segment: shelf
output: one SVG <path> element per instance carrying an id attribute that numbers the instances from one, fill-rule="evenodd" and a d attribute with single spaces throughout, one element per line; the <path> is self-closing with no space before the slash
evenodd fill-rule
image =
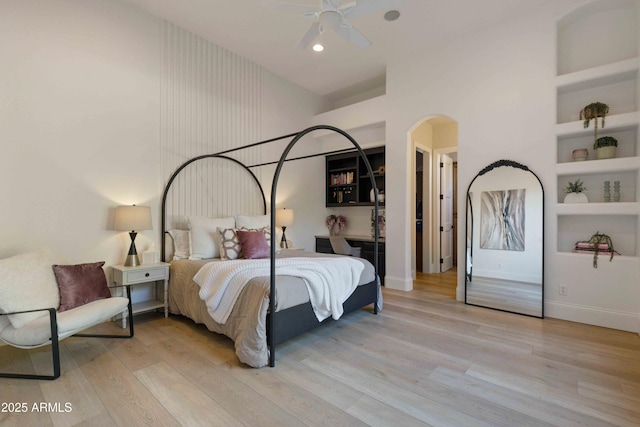
<path id="1" fill-rule="evenodd" d="M 572 252 L 561 251 L 557 251 L 556 256 L 564 259 L 565 260 L 575 260 L 580 259 L 584 257 L 588 258 L 590 265 L 592 261 L 593 257 L 591 254 L 576 253 Z M 615 255 L 613 262 L 629 263 L 636 264 L 639 262 L 639 258 L 637 256 L 623 255 Z M 607 263 L 609 260 L 608 256 L 606 256 Z"/>
<path id="2" fill-rule="evenodd" d="M 640 211 L 640 203 L 636 202 L 610 202 L 606 203 L 558 203 L 556 206 L 556 212 L 558 216 L 565 215 L 639 215 Z"/>
<path id="3" fill-rule="evenodd" d="M 603 134 L 610 130 L 628 128 L 640 125 L 640 115 L 637 111 L 635 112 L 607 116 L 605 122 L 605 128 L 599 128 L 599 132 Z M 592 123 L 588 128 L 584 128 L 583 121 L 573 121 L 573 122 L 557 124 L 555 128 L 556 134 L 558 136 L 580 136 L 594 133 L 594 129 Z"/>
<path id="4" fill-rule="evenodd" d="M 351 183 L 349 184 L 333 184 L 329 185 L 329 188 L 337 188 L 350 187 L 354 187 L 358 185 L 355 183 Z"/>
<path id="5" fill-rule="evenodd" d="M 132 310 L 134 314 L 153 310 L 158 309 L 164 309 L 164 305 L 165 306 L 163 301 L 156 300 L 152 300 L 148 301 L 132 304 Z"/>
<path id="6" fill-rule="evenodd" d="M 567 91 L 578 90 L 584 86 L 604 84 L 614 82 L 619 79 L 637 73 L 640 67 L 640 59 L 636 57 L 630 59 L 571 73 L 560 75 L 556 77 L 556 86 L 561 93 Z"/>
<path id="7" fill-rule="evenodd" d="M 374 206 L 370 201 L 370 193 L 373 186 L 364 160 L 360 158 L 359 152 L 354 150 L 338 154 L 326 156 L 326 182 L 325 207 Z M 385 160 L 385 147 L 377 147 L 364 150 L 365 155 L 371 167 L 376 186 L 380 192 L 384 191 L 384 175 L 378 172 L 384 170 Z M 336 177 L 343 183 L 333 183 Z M 347 175 L 347 179 L 339 179 Z"/>
<path id="8" fill-rule="evenodd" d="M 556 173 L 560 176 L 564 175 L 587 174 L 596 174 L 618 172 L 623 172 L 636 171 L 640 169 L 640 157 L 629 157 L 598 160 L 590 160 L 578 162 L 569 162 L 556 164 Z"/>

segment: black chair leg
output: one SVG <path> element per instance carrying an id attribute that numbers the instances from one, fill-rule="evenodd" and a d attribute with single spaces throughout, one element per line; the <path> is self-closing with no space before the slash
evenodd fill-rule
<path id="1" fill-rule="evenodd" d="M 129 334 L 125 335 L 118 334 L 120 335 L 98 334 L 74 334 L 73 337 L 85 337 L 108 338 L 131 338 L 134 336 L 133 313 L 132 309 L 131 294 L 130 288 L 131 287 L 127 286 L 127 296 L 129 301 L 128 306 L 128 312 Z"/>
<path id="2" fill-rule="evenodd" d="M 60 365 L 59 340 L 58 337 L 56 311 L 54 308 L 53 307 L 45 310 L 49 311 L 51 330 L 51 342 L 53 369 L 53 375 L 13 374 L 15 373 L 0 373 L 0 378 L 13 378 L 26 379 L 49 380 L 54 380 L 60 377 L 61 372 Z M 123 335 L 91 334 L 76 334 L 72 336 L 79 337 L 116 338 L 132 338 L 134 334 L 133 317 L 130 288 L 127 286 L 127 295 L 129 300 L 128 304 L 129 326 L 129 335 Z M 39 310 L 29 310 L 32 311 L 41 311 Z"/>
<path id="3" fill-rule="evenodd" d="M 42 375 L 24 374 L 4 373 L 0 373 L 0 378 L 13 378 L 26 379 L 49 380 L 54 380 L 59 377 L 61 372 L 60 365 L 59 342 L 58 338 L 57 327 L 56 310 L 52 308 L 48 309 L 50 318 L 51 332 L 52 341 L 51 343 L 53 370 L 53 375 Z"/>

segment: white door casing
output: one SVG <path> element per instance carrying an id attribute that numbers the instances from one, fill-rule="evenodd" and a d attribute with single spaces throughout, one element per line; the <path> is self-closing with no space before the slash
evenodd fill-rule
<path id="1" fill-rule="evenodd" d="M 453 186 L 453 160 L 448 154 L 441 154 L 440 157 L 440 272 L 445 272 L 453 267 Z"/>

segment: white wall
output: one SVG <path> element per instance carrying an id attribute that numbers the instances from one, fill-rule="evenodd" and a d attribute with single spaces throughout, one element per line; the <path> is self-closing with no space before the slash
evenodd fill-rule
<path id="1" fill-rule="evenodd" d="M 261 118 L 245 125 L 241 114 L 229 105 L 220 115 L 206 116 L 204 99 L 212 95 L 190 80 L 191 74 L 175 77 L 173 86 L 167 85 L 167 58 L 162 50 L 163 21 L 119 0 L 70 2 L 66 1 L 0 0 L 0 142 L 2 146 L 0 196 L 4 202 L 0 215 L 0 258 L 46 245 L 72 263 L 105 260 L 108 265 L 122 263 L 128 247 L 128 234 L 109 230 L 113 208 L 121 204 L 139 204 L 152 206 L 154 230 L 141 232 L 136 240 L 139 252 L 159 241 L 159 203 L 162 189 L 173 166 L 161 164 L 176 146 L 168 146 L 166 136 L 175 130 L 186 149 L 175 153 L 177 159 L 221 146 L 220 139 L 208 148 L 211 139 L 204 133 L 188 133 L 189 129 L 219 129 L 228 122 L 240 123 L 223 135 L 225 141 L 240 136 L 236 128 L 247 130 L 242 136 L 272 137 L 309 126 L 314 115 L 326 107 L 322 99 L 264 70 L 252 74 L 261 86 L 258 102 Z M 293 166 L 286 171 L 296 177 L 280 184 L 281 191 L 299 194 L 307 186 L 299 171 L 305 170 L 321 188 L 324 163 L 318 158 L 312 169 L 306 165 Z M 306 231 L 304 217 L 315 215 L 321 205 L 310 192 L 307 201 L 296 206 L 298 229 L 291 227 L 292 240 L 299 230 L 306 247 L 310 247 L 314 230 Z M 205 63 L 202 56 L 216 47 L 203 40 L 193 40 L 201 50 L 191 51 L 189 56 L 197 63 Z M 227 51 L 220 65 L 247 63 Z M 166 107 L 173 103 L 186 107 L 175 109 L 181 120 L 169 120 Z M 268 171 L 258 173 L 264 182 L 272 181 Z M 184 92 L 166 90 L 180 86 Z M 193 73 L 203 73 L 196 64 Z"/>
<path id="2" fill-rule="evenodd" d="M 122 263 L 128 247 L 128 234 L 108 230 L 113 207 L 122 204 L 156 205 L 160 187 L 158 134 L 159 124 L 159 21 L 129 5 L 118 1 L 89 0 L 81 2 L 27 0 L 23 1 L 1 0 L 0 5 L 0 141 L 2 147 L 0 197 L 4 202 L 0 214 L 0 258 L 44 246 L 49 247 L 72 262 L 105 260 L 107 264 Z M 137 241 L 140 248 L 145 247 L 155 234 L 152 230 L 140 233 Z M 154 209 L 153 224 L 158 225 L 158 211 Z"/>

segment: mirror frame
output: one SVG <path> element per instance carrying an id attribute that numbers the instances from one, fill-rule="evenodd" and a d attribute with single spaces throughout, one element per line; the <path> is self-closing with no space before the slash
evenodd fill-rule
<path id="1" fill-rule="evenodd" d="M 539 177 L 525 165 L 511 160 L 502 159 L 494 162 L 481 170 L 470 182 L 466 192 L 465 255 L 464 275 L 465 281 L 465 296 L 464 300 L 465 304 L 480 307 L 536 318 L 544 319 L 544 308 L 545 282 L 544 278 L 545 264 L 544 258 L 545 236 L 544 187 Z M 541 199 L 541 207 L 542 211 L 541 220 L 541 229 L 542 240 L 541 245 L 542 249 L 541 266 L 541 307 L 540 316 L 514 311 L 471 303 L 468 302 L 467 297 L 468 284 L 473 275 L 473 243 L 470 248 L 467 247 L 469 233 L 471 233 L 472 243 L 474 230 L 473 219 L 473 207 L 470 202 L 470 193 L 471 187 L 477 178 L 484 175 L 493 170 L 501 167 L 512 167 L 532 174 L 536 178 L 539 183 L 542 194 Z M 471 259 L 471 265 L 468 264 Z"/>

